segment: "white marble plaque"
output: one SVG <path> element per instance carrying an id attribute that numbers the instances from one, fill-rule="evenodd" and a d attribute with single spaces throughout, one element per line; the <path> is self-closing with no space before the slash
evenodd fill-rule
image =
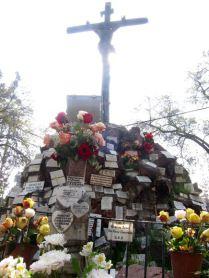
<path id="1" fill-rule="evenodd" d="M 183 203 L 176 201 L 174 201 L 174 207 L 178 210 L 185 210 L 186 209 Z"/>
<path id="2" fill-rule="evenodd" d="M 98 156 L 99 156 L 103 158 L 105 157 L 105 156 L 104 152 L 100 151 L 98 152 Z"/>
<path id="3" fill-rule="evenodd" d="M 48 204 L 49 205 L 51 206 L 52 205 L 56 203 L 56 198 L 58 197 L 55 196 L 51 196 L 53 197 L 50 197 Z"/>
<path id="4" fill-rule="evenodd" d="M 67 179 L 67 185 L 71 186 L 72 187 L 82 187 L 84 184 L 84 177 L 72 176 L 68 176 Z"/>
<path id="5" fill-rule="evenodd" d="M 29 176 L 28 178 L 28 182 L 37 182 L 39 180 L 39 176 L 35 175 L 37 176 L 33 175 L 35 176 Z"/>
<path id="6" fill-rule="evenodd" d="M 106 143 L 107 148 L 110 150 L 114 150 L 114 144 L 108 143 Z"/>
<path id="7" fill-rule="evenodd" d="M 132 222 L 118 221 L 109 221 L 107 237 L 108 240 L 113 241 L 131 242 L 133 241 L 133 224 Z"/>
<path id="8" fill-rule="evenodd" d="M 40 164 L 38 165 L 30 165 L 28 171 L 29 172 L 39 172 L 40 170 Z"/>
<path id="9" fill-rule="evenodd" d="M 99 171 L 99 174 L 102 175 L 112 177 L 114 178 L 115 176 L 115 170 L 105 169 L 103 169 Z"/>
<path id="10" fill-rule="evenodd" d="M 35 159 L 30 162 L 30 165 L 34 165 L 41 164 L 42 160 L 42 158 L 38 158 L 40 159 Z"/>
<path id="11" fill-rule="evenodd" d="M 181 166 L 176 165 L 175 168 L 175 174 L 183 174 L 183 170 L 185 169 Z"/>
<path id="12" fill-rule="evenodd" d="M 62 185 L 66 183 L 66 180 L 64 176 L 62 177 L 55 178 L 51 180 L 53 188 L 54 187 L 58 185 Z"/>
<path id="13" fill-rule="evenodd" d="M 43 159 L 43 154 L 40 153 L 35 155 L 35 159 Z"/>
<path id="14" fill-rule="evenodd" d="M 117 184 L 113 184 L 112 188 L 113 186 L 113 189 L 118 190 L 118 189 L 122 189 L 122 184 L 118 183 Z"/>
<path id="15" fill-rule="evenodd" d="M 107 243 L 107 239 L 106 241 L 105 236 L 103 236 L 95 240 L 94 244 L 95 248 L 96 248 Z"/>
<path id="16" fill-rule="evenodd" d="M 62 207 L 64 208 L 68 208 L 73 204 L 78 202 L 81 198 L 83 196 L 84 190 L 78 187 L 73 187 L 65 186 L 61 188 L 60 188 L 59 192 L 58 190 L 57 200 Z"/>
<path id="17" fill-rule="evenodd" d="M 130 209 L 126 209 L 126 217 L 135 217 L 137 215 L 137 211 Z"/>
<path id="18" fill-rule="evenodd" d="M 54 227 L 59 233 L 63 233 L 68 230 L 71 225 L 73 221 L 73 214 L 70 212 L 58 211 L 54 211 L 52 214 L 52 223 Z"/>
<path id="19" fill-rule="evenodd" d="M 176 183 L 184 183 L 185 181 L 185 179 L 181 176 L 177 176 L 176 179 Z"/>
<path id="20" fill-rule="evenodd" d="M 92 186 L 91 185 L 85 184 L 84 186 L 84 190 L 87 192 L 92 191 Z"/>
<path id="21" fill-rule="evenodd" d="M 104 192 L 104 188 L 101 186 L 94 186 L 94 191 L 96 192 L 103 193 Z"/>
<path id="22" fill-rule="evenodd" d="M 101 210 L 112 210 L 112 207 L 113 197 L 108 197 L 104 196 L 106 197 L 102 197 L 101 204 Z"/>
<path id="23" fill-rule="evenodd" d="M 123 208 L 124 210 L 123 206 L 116 206 L 115 209 L 115 213 L 116 219 L 122 220 L 123 218 Z"/>
<path id="24" fill-rule="evenodd" d="M 79 218 L 85 215 L 89 210 L 89 204 L 86 202 L 82 202 L 80 203 L 76 203 L 72 204 L 71 209 L 71 210 L 73 214 L 74 215 L 78 218 Z"/>
<path id="25" fill-rule="evenodd" d="M 95 199 L 96 197 L 95 192 L 91 191 L 87 192 L 87 194 L 91 199 Z"/>
<path id="26" fill-rule="evenodd" d="M 109 150 L 110 154 L 115 155 L 117 155 L 117 152 L 114 150 Z"/>
<path id="27" fill-rule="evenodd" d="M 123 191 L 117 190 L 116 193 L 118 198 L 127 199 L 128 199 L 128 193 Z"/>
<path id="28" fill-rule="evenodd" d="M 171 159 L 175 159 L 175 156 L 174 156 L 168 152 L 166 151 L 161 151 L 161 152 L 166 158 Z"/>
<path id="29" fill-rule="evenodd" d="M 64 177 L 64 174 L 62 170 L 58 170 L 50 172 L 51 179 L 62 177 Z"/>
<path id="30" fill-rule="evenodd" d="M 94 224 L 95 219 L 91 218 L 89 218 L 88 225 L 88 236 L 91 236 L 92 235 L 92 231 Z"/>
<path id="31" fill-rule="evenodd" d="M 115 194 L 114 189 L 110 188 L 104 188 L 104 194 L 108 194 L 106 195 L 110 194 L 108 195 L 114 195 Z"/>
<path id="32" fill-rule="evenodd" d="M 110 154 L 106 154 L 105 156 L 107 161 L 117 162 L 117 156 Z"/>
<path id="33" fill-rule="evenodd" d="M 100 175 L 91 174 L 90 184 L 94 185 L 98 185 L 107 187 L 111 187 L 112 183 L 112 177 Z"/>
<path id="34" fill-rule="evenodd" d="M 101 226 L 102 220 L 101 219 L 97 219 L 96 224 L 96 237 L 100 237 L 101 235 Z"/>
<path id="35" fill-rule="evenodd" d="M 151 162 L 148 160 L 142 160 L 142 163 L 148 166 L 153 168 L 157 168 L 157 165 L 155 163 Z"/>
<path id="36" fill-rule="evenodd" d="M 137 179 L 139 183 L 151 183 L 152 182 L 150 178 L 146 176 L 136 176 Z"/>
<path id="37" fill-rule="evenodd" d="M 159 156 L 157 155 L 159 154 L 153 153 L 149 155 L 149 159 L 152 161 L 154 161 L 158 160 Z"/>
<path id="38" fill-rule="evenodd" d="M 41 182 L 27 182 L 25 185 L 24 192 L 29 193 L 31 193 L 37 191 L 42 191 L 44 186 L 45 181 L 44 183 L 44 181 L 39 181 Z"/>
<path id="39" fill-rule="evenodd" d="M 46 163 L 46 167 L 49 168 L 59 168 L 57 161 L 53 159 L 49 159 Z"/>
<path id="40" fill-rule="evenodd" d="M 118 166 L 118 163 L 113 161 L 105 161 L 105 167 L 108 168 L 116 168 L 117 170 Z"/>

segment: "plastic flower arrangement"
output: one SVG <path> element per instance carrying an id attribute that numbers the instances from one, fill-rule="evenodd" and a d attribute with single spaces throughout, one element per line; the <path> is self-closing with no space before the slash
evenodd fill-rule
<path id="1" fill-rule="evenodd" d="M 70 124 L 68 117 L 64 112 L 60 112 L 56 117 L 56 121 L 50 124 L 50 127 L 56 130 L 57 135 L 45 135 L 44 144 L 48 147 L 55 147 L 56 152 L 51 156 L 61 164 L 61 166 L 65 167 L 69 157 L 75 160 L 79 160 L 80 159 L 86 161 L 91 165 L 99 169 L 99 164 L 97 158 L 99 148 L 105 146 L 105 142 L 103 138 L 102 133 L 107 127 L 101 122 L 92 124 L 93 120 L 93 115 L 85 111 L 79 111 L 77 115 L 78 123 Z"/>
<path id="2" fill-rule="evenodd" d="M 122 162 L 125 168 L 128 169 L 138 169 L 139 165 L 138 166 L 139 156 L 133 153 L 133 154 L 130 152 L 125 152 L 125 153 L 121 155 Z"/>
<path id="3" fill-rule="evenodd" d="M 63 234 L 57 233 L 59 234 L 54 234 L 48 235 L 44 237 L 44 241 L 39 245 L 39 247 L 42 251 L 43 253 L 47 251 L 56 250 L 64 250 L 66 251 L 68 249 L 64 249 L 64 246 L 67 242 L 65 238 L 64 234 Z"/>
<path id="4" fill-rule="evenodd" d="M 76 258 L 72 258 L 72 264 L 74 269 L 77 273 L 79 277 L 88 278 L 94 278 L 98 277 L 105 278 L 111 278 L 112 276 L 108 274 L 108 270 L 111 269 L 112 265 L 111 260 L 107 261 L 106 262 L 106 257 L 104 253 L 100 253 L 96 252 L 93 251 L 93 242 L 88 242 L 87 244 L 83 246 L 82 250 L 80 253 L 81 256 L 85 257 L 86 265 L 82 272 L 79 266 Z"/>
<path id="5" fill-rule="evenodd" d="M 10 256 L 1 261 L 0 264 L 0 277 L 9 278 L 27 278 L 31 277 L 31 276 L 30 272 L 26 269 L 26 265 L 21 257 L 17 258 L 12 258 L 14 257 Z"/>
<path id="6" fill-rule="evenodd" d="M 152 133 L 144 133 L 143 143 L 142 144 L 141 148 L 141 152 L 145 154 L 150 154 L 153 150 L 154 146 L 154 142 L 153 135 Z"/>
<path id="7" fill-rule="evenodd" d="M 25 242 L 35 244 L 39 243 L 43 240 L 44 236 L 50 234 L 50 227 L 48 223 L 48 219 L 45 215 L 40 217 L 34 221 L 35 213 L 34 207 L 35 203 L 31 198 L 27 198 L 23 200 L 22 205 L 17 205 L 13 210 L 13 214 L 5 219 L 0 225 L 0 231 L 3 236 L 4 234 L 4 240 L 8 242 L 9 241 L 17 241 L 18 243 Z"/>
<path id="8" fill-rule="evenodd" d="M 174 252 L 181 251 L 195 253 L 205 253 L 207 246 L 207 242 L 209 242 L 209 228 L 207 228 L 209 223 L 209 212 L 205 211 L 201 211 L 200 215 L 196 214 L 194 210 L 190 208 L 185 209 L 187 210 L 179 210 L 175 211 L 175 215 L 176 221 L 172 223 L 172 226 L 166 224 L 170 218 L 168 212 L 164 211 L 160 211 L 158 218 L 165 223 L 166 241 L 169 251 Z"/>

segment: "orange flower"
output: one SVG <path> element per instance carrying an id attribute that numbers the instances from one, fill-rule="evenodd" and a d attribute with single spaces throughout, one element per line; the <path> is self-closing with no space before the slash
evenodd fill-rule
<path id="1" fill-rule="evenodd" d="M 45 146 L 49 147 L 51 145 L 52 141 L 51 136 L 48 134 L 47 133 L 44 137 L 44 138 L 43 142 Z"/>
<path id="2" fill-rule="evenodd" d="M 16 216 L 18 216 L 22 215 L 23 209 L 23 207 L 21 206 L 16 206 L 13 210 L 13 211 Z"/>
<path id="3" fill-rule="evenodd" d="M 97 132 L 94 134 L 94 137 L 100 147 L 106 146 L 104 145 L 106 144 L 104 139 L 102 135 L 103 134 L 101 134 Z"/>
<path id="4" fill-rule="evenodd" d="M 0 235 L 4 234 L 6 231 L 7 230 L 3 224 L 0 224 Z"/>
<path id="5" fill-rule="evenodd" d="M 28 199 L 24 199 L 23 202 L 23 206 L 25 209 L 29 208 L 33 208 L 33 207 L 35 203 L 31 198 L 26 198 Z"/>
<path id="6" fill-rule="evenodd" d="M 70 141 L 71 135 L 68 133 L 60 132 L 59 136 L 60 142 L 61 145 L 66 144 L 68 144 Z"/>
<path id="7" fill-rule="evenodd" d="M 60 124 L 56 121 L 55 121 L 51 123 L 50 126 L 52 129 L 58 130 L 62 128 L 62 125 Z"/>
<path id="8" fill-rule="evenodd" d="M 9 228 L 13 227 L 14 223 L 12 219 L 9 217 L 7 217 L 2 224 L 6 229 L 11 229 Z"/>
<path id="9" fill-rule="evenodd" d="M 103 132 L 106 128 L 105 124 L 101 122 L 98 122 L 98 123 L 90 125 L 90 129 L 94 132 Z"/>

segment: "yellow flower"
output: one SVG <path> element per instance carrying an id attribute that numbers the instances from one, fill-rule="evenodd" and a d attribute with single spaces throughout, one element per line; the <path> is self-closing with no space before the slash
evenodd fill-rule
<path id="1" fill-rule="evenodd" d="M 2 224 L 6 229 L 11 229 L 9 228 L 13 227 L 14 223 L 12 219 L 9 217 L 7 217 Z"/>
<path id="2" fill-rule="evenodd" d="M 195 212 L 193 209 L 189 208 L 187 208 L 186 211 L 186 218 L 188 219 L 191 214 Z"/>
<path id="3" fill-rule="evenodd" d="M 192 237 L 195 235 L 195 230 L 191 228 L 187 228 L 187 230 L 185 231 L 187 235 L 187 236 Z"/>
<path id="4" fill-rule="evenodd" d="M 204 230 L 200 236 L 200 238 L 206 241 L 209 241 L 209 228 L 205 230 Z"/>
<path id="5" fill-rule="evenodd" d="M 188 221 L 193 224 L 199 224 L 201 221 L 200 217 L 195 213 L 191 213 L 188 218 Z"/>
<path id="6" fill-rule="evenodd" d="M 202 211 L 200 214 L 200 216 L 201 222 L 205 223 L 209 223 L 209 212 L 205 211 Z"/>
<path id="7" fill-rule="evenodd" d="M 162 211 L 161 210 L 158 217 L 161 221 L 162 222 L 167 222 L 169 220 L 169 216 L 168 212 Z"/>
<path id="8" fill-rule="evenodd" d="M 33 208 L 33 207 L 35 203 L 33 200 L 34 199 L 28 198 L 26 199 L 24 199 L 22 203 L 24 208 L 26 209 L 29 208 Z"/>
<path id="9" fill-rule="evenodd" d="M 42 243 L 44 239 L 44 235 L 40 234 L 38 234 L 36 240 L 37 244 L 41 244 Z"/>
<path id="10" fill-rule="evenodd" d="M 177 239 L 181 238 L 184 232 L 183 231 L 181 227 L 175 226 L 171 228 L 170 231 L 172 236 Z"/>
<path id="11" fill-rule="evenodd" d="M 41 225 L 48 224 L 48 217 L 46 216 L 41 216 L 39 219 L 39 224 Z"/>
<path id="12" fill-rule="evenodd" d="M 48 235 L 50 232 L 50 228 L 49 224 L 44 224 L 40 226 L 39 229 L 40 234 L 46 236 L 44 235 Z"/>
<path id="13" fill-rule="evenodd" d="M 21 229 L 21 230 L 25 228 L 28 224 L 28 219 L 25 217 L 19 217 L 18 219 L 17 217 L 16 224 L 17 228 Z"/>

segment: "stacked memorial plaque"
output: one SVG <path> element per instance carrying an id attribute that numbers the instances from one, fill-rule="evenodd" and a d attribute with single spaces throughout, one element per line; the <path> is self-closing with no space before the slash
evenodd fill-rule
<path id="1" fill-rule="evenodd" d="M 177 163 L 176 158 L 156 143 L 146 141 L 145 135 L 141 135 L 139 128 L 134 128 L 129 131 L 120 126 L 109 125 L 104 133 L 106 143 L 98 152 L 100 167 L 96 169 L 86 161 L 69 158 L 66 166 L 62 167 L 52 156 L 54 148 L 42 148 L 42 153 L 37 155 L 25 169 L 21 177 L 21 183 L 10 191 L 7 197 L 7 208 L 11 211 L 12 207 L 21 203 L 24 197 L 32 197 L 36 202 L 36 210 L 38 214 L 47 214 L 50 218 L 53 233 L 64 233 L 70 244 L 81 244 L 89 238 L 93 239 L 98 247 L 107 244 L 109 219 L 115 219 L 123 221 L 130 220 L 155 220 L 159 210 L 169 210 L 171 214 L 174 209 L 183 209 L 188 206 L 199 210 L 206 209 L 204 201 L 199 197 L 200 191 L 197 186 L 192 184 L 187 171 Z M 111 234 L 111 239 L 115 236 Z M 152 135 L 148 134 L 151 139 Z"/>

